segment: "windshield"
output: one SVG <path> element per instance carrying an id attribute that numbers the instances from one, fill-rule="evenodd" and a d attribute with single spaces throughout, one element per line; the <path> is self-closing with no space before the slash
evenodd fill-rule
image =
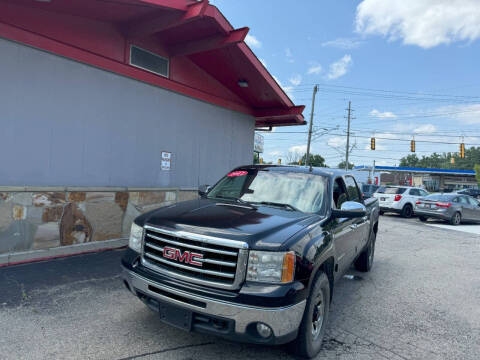
<path id="1" fill-rule="evenodd" d="M 223 198 L 238 199 L 255 204 L 266 203 L 271 206 L 284 204 L 289 205 L 303 212 L 312 213 L 324 213 L 326 205 L 327 179 L 318 175 L 285 171 L 274 171 L 262 169 L 245 169 L 231 172 L 212 188 L 207 195 L 208 198 Z"/>

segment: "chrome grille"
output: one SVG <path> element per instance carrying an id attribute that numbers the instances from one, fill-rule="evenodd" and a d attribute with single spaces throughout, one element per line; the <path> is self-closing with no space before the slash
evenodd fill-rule
<path id="1" fill-rule="evenodd" d="M 181 231 L 174 231 L 145 225 L 144 230 L 142 257 L 142 265 L 160 273 L 192 282 L 227 289 L 238 289 L 245 278 L 246 265 L 248 253 L 247 246 L 245 242 L 224 239 Z M 189 252 L 201 255 L 194 260 L 202 265 L 197 267 L 188 262 L 170 258 L 165 256 L 165 248 L 170 248 L 169 253 L 173 249 L 178 250 L 180 255 Z"/>

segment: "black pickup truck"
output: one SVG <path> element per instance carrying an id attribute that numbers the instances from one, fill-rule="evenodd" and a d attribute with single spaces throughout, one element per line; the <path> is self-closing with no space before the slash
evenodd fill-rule
<path id="1" fill-rule="evenodd" d="M 122 260 L 124 282 L 127 288 L 153 310 L 159 313 L 161 320 L 179 328 L 222 336 L 231 340 L 267 344 L 290 343 L 291 350 L 299 356 L 314 357 L 320 350 L 335 283 L 353 264 L 360 271 L 369 271 L 372 265 L 378 224 L 379 207 L 376 199 L 363 199 L 354 177 L 346 173 L 327 169 L 290 166 L 253 165 L 238 168 L 230 172 L 211 188 L 201 187 L 199 199 L 183 202 L 146 213 L 135 219 L 131 232 L 129 247 Z"/>

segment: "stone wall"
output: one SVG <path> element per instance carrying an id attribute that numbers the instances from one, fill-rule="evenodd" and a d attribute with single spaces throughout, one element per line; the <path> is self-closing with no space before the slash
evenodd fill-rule
<path id="1" fill-rule="evenodd" d="M 64 246 L 122 238 L 128 237 L 132 220 L 142 213 L 150 210 L 182 201 L 196 198 L 198 193 L 194 190 L 168 189 L 98 188 L 0 188 L 0 254 L 47 249 Z"/>

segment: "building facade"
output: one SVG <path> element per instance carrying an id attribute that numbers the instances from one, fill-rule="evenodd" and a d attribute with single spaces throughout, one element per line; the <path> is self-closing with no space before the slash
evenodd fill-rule
<path id="1" fill-rule="evenodd" d="M 303 106 L 296 107 L 244 42 L 248 28 L 234 29 L 217 8 L 204 1 L 178 0 L 124 0 L 117 2 L 101 2 L 92 0 L 60 2 L 14 1 L 0 0 L 0 116 L 2 127 L 0 182 L 0 255 L 124 238 L 134 217 L 142 212 L 196 196 L 196 188 L 202 184 L 211 184 L 233 167 L 253 162 L 254 128 L 303 124 Z"/>
<path id="2" fill-rule="evenodd" d="M 402 167 L 380 166 L 375 166 L 375 172 L 380 174 L 380 185 L 401 185 L 422 187 L 429 191 L 433 192 L 445 190 L 457 190 L 467 188 L 476 188 L 478 185 L 475 176 L 475 170 L 441 169 L 419 168 Z M 371 167 L 365 166 L 359 166 L 354 169 L 360 171 L 372 171 Z"/>

